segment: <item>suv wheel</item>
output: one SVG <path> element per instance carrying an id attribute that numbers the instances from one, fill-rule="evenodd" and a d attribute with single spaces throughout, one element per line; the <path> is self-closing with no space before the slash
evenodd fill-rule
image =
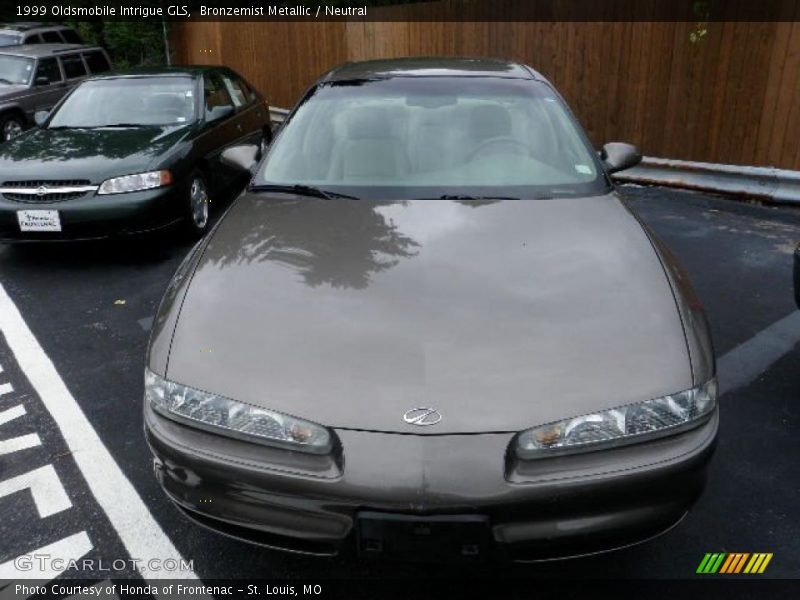
<path id="1" fill-rule="evenodd" d="M 12 113 L 0 117 L 0 131 L 2 131 L 2 140 L 7 141 L 21 134 L 24 130 L 24 123 L 22 118 L 18 115 Z"/>

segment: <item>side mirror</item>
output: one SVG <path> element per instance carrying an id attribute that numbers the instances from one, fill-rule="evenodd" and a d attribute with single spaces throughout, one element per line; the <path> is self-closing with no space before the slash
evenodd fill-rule
<path id="1" fill-rule="evenodd" d="M 228 148 L 221 153 L 220 158 L 221 162 L 225 165 L 241 171 L 247 171 L 251 172 L 257 163 L 257 156 L 259 152 L 258 146 L 254 145 L 240 145 Z"/>
<path id="2" fill-rule="evenodd" d="M 36 111 L 34 114 L 34 119 L 36 126 L 40 126 L 46 121 L 49 116 L 49 111 Z"/>
<path id="3" fill-rule="evenodd" d="M 220 120 L 226 118 L 234 113 L 235 111 L 234 107 L 229 105 L 223 105 L 214 107 L 206 112 L 206 119 L 208 122 L 212 122 Z"/>
<path id="4" fill-rule="evenodd" d="M 35 86 L 46 86 L 51 84 L 49 83 L 51 83 L 49 78 L 45 76 L 37 76 L 35 79 Z"/>
<path id="5" fill-rule="evenodd" d="M 618 142 L 611 142 L 604 145 L 601 152 L 601 156 L 609 174 L 624 170 L 635 166 L 641 161 L 642 157 L 636 146 L 630 144 Z"/>

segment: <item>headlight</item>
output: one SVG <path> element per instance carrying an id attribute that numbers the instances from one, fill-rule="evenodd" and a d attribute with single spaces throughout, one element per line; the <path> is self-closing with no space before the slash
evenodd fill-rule
<path id="1" fill-rule="evenodd" d="M 323 455 L 331 450 L 332 440 L 330 432 L 324 427 L 299 419 L 170 382 L 146 369 L 145 374 L 145 400 L 159 413 L 174 420 L 219 434 L 274 446 Z"/>
<path id="2" fill-rule="evenodd" d="M 100 186 L 98 190 L 98 194 L 114 194 L 131 192 L 152 189 L 168 185 L 172 183 L 172 176 L 170 171 L 166 170 L 155 171 L 128 175 L 107 179 Z"/>
<path id="3" fill-rule="evenodd" d="M 712 379 L 704 385 L 682 392 L 634 404 L 551 423 L 522 432 L 516 439 L 516 454 L 523 459 L 534 459 L 557 455 L 590 451 L 602 448 L 629 444 L 675 433 L 697 426 L 706 420 L 716 405 L 717 388 L 716 380 Z"/>

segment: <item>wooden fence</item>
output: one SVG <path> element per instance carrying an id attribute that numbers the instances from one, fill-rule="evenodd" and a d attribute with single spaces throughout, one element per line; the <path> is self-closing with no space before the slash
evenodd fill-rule
<path id="1" fill-rule="evenodd" d="M 794 0 L 786 0 L 785 22 L 712 22 L 703 41 L 694 44 L 688 39 L 696 24 L 685 22 L 447 22 L 439 21 L 231 22 L 177 22 L 173 34 L 177 63 L 225 64 L 244 74 L 276 106 L 290 107 L 318 76 L 341 62 L 382 57 L 423 56 L 492 56 L 513 59 L 529 64 L 549 78 L 570 103 L 596 145 L 613 140 L 634 142 L 647 155 L 691 160 L 800 169 L 800 13 Z M 396 19 L 399 7 L 382 9 Z"/>

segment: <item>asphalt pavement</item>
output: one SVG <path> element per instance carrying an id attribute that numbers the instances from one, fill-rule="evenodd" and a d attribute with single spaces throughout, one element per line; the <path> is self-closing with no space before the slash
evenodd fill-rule
<path id="1" fill-rule="evenodd" d="M 31 344 L 11 319 L 0 318 L 14 330 L 0 332 L 0 515 L 0 568 L 16 557 L 67 539 L 76 547 L 88 544 L 82 556 L 96 561 L 91 568 L 66 572 L 63 576 L 109 578 L 101 566 L 117 561 L 113 577 L 142 576 L 142 569 L 130 562 L 133 547 L 158 547 L 191 561 L 188 573 L 199 578 L 294 578 L 429 577 L 431 569 L 415 564 L 362 563 L 350 557 L 324 559 L 280 554 L 228 539 L 188 523 L 167 500 L 153 478 L 151 456 L 143 438 L 141 408 L 144 355 L 152 320 L 165 286 L 192 244 L 160 239 L 139 238 L 128 242 L 0 247 L 0 283 L 39 345 Z M 688 271 L 709 318 L 718 357 L 736 358 L 722 363 L 744 365 L 735 387 L 722 396 L 720 438 L 706 493 L 679 526 L 649 543 L 603 555 L 543 564 L 486 567 L 477 574 L 523 577 L 691 578 L 705 552 L 774 552 L 767 577 L 800 578 L 800 469 L 796 468 L 800 449 L 800 350 L 791 279 L 792 249 L 800 239 L 800 210 L 764 206 L 690 192 L 626 186 L 620 189 L 629 206 L 665 241 Z M 66 408 L 77 404 L 100 439 L 87 441 L 100 458 L 82 463 L 74 450 L 83 438 L 62 433 L 77 413 Z M 120 511 L 114 499 L 123 475 L 140 498 Z M 44 375 L 33 377 L 25 366 L 51 362 L 67 389 L 61 388 Z M 466 574 L 455 567 L 442 567 L 437 574 Z M 773 357 L 759 365 L 752 356 Z M 114 462 L 121 473 L 109 470 Z"/>

